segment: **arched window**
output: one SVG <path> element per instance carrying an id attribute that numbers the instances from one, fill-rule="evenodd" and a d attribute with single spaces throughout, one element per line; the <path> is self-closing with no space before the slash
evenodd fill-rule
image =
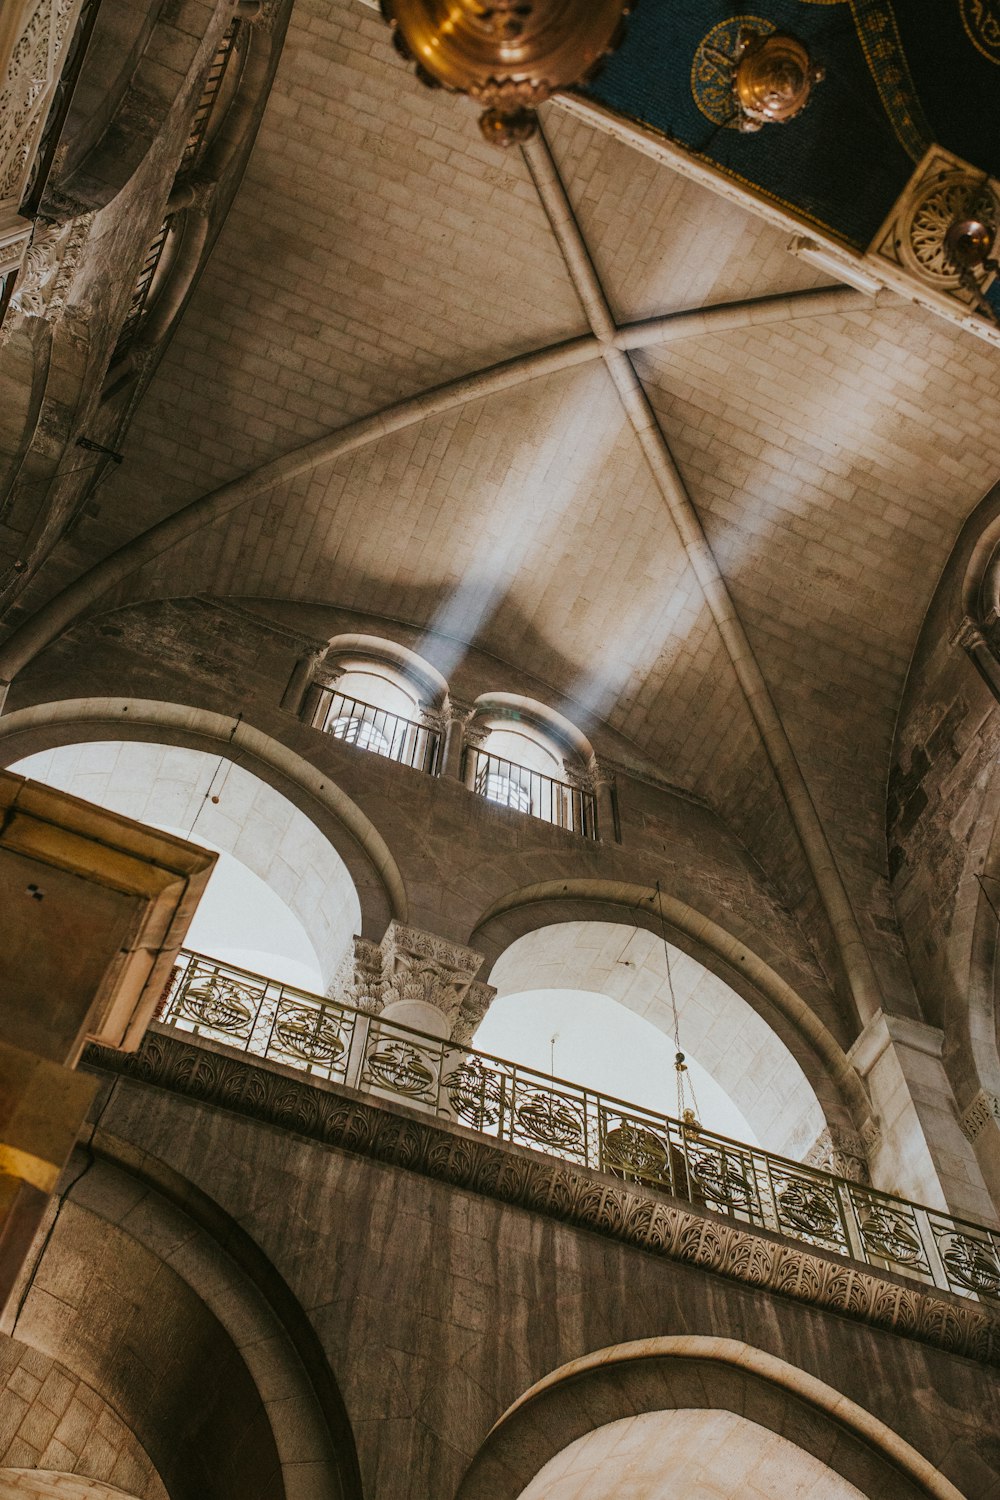
<path id="1" fill-rule="evenodd" d="M 440 749 L 438 707 L 447 688 L 419 658 L 388 641 L 357 636 L 334 641 L 321 666 L 307 704 L 307 714 L 311 722 L 345 744 L 433 774 L 437 767 Z"/>
<path id="2" fill-rule="evenodd" d="M 481 700 L 467 733 L 466 784 L 488 801 L 589 837 L 597 837 L 595 802 L 587 767 L 591 747 L 573 726 L 545 706 L 501 695 Z"/>

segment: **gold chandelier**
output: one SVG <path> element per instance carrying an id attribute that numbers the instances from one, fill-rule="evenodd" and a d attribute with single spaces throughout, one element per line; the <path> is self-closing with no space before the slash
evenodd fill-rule
<path id="1" fill-rule="evenodd" d="M 479 126 L 488 142 L 505 146 L 529 140 L 536 128 L 535 108 L 557 90 L 586 81 L 620 41 L 631 0 L 477 0 L 381 0 L 383 14 L 393 29 L 395 46 L 406 59 L 415 62 L 418 77 L 427 85 L 469 95 L 483 108 Z"/>

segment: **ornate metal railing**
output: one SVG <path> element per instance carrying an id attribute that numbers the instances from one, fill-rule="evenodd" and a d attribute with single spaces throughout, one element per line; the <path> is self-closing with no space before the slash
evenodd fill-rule
<path id="1" fill-rule="evenodd" d="M 189 134 L 178 170 L 178 175 L 192 170 L 199 161 L 206 141 L 207 128 L 234 51 L 240 23 L 234 18 L 224 32 L 209 68 L 198 104 L 193 117 Z"/>
<path id="2" fill-rule="evenodd" d="M 111 361 L 113 365 L 127 353 L 137 335 L 146 311 L 151 289 L 170 234 L 172 216 L 168 215 L 163 221 L 148 249 L 135 283 L 129 305 Z"/>
<path id="3" fill-rule="evenodd" d="M 441 737 L 437 730 L 423 723 L 400 716 L 327 688 L 319 690 L 319 698 L 314 722 L 336 738 L 416 769 L 435 775 L 438 767 Z"/>
<path id="4" fill-rule="evenodd" d="M 598 838 L 596 800 L 592 791 L 563 780 L 556 779 L 491 754 L 474 746 L 468 746 L 465 751 L 464 776 L 467 785 L 485 799 L 530 815 L 546 822 L 593 839 Z"/>
<path id="5" fill-rule="evenodd" d="M 502 1059 L 424 1034 L 193 953 L 182 953 L 163 1004 L 162 1021 L 187 1033 L 212 1039 L 346 1085 L 415 1106 L 493 1137 L 662 1191 L 752 1226 L 966 1296 L 1000 1297 L 1000 1233 L 801 1164 Z"/>

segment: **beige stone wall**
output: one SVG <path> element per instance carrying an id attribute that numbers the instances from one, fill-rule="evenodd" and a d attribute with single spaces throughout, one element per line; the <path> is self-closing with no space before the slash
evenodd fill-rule
<path id="1" fill-rule="evenodd" d="M 4 1470 L 52 1470 L 109 1484 L 141 1500 L 167 1500 L 167 1492 L 137 1438 L 95 1389 L 55 1360 L 11 1338 L 0 1336 L 0 1495 L 48 1495 L 49 1488 L 31 1489 L 31 1476 L 11 1477 Z M 52 1494 L 66 1494 L 66 1500 L 78 1500 L 92 1491 L 53 1479 L 49 1482 Z M 108 1492 L 95 1486 L 94 1496 Z"/>

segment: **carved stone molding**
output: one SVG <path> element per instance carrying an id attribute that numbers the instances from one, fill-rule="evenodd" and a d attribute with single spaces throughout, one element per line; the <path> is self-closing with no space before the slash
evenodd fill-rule
<path id="1" fill-rule="evenodd" d="M 864 1141 L 859 1133 L 841 1127 L 826 1126 L 804 1159 L 806 1164 L 858 1183 L 868 1184 L 870 1180 L 868 1157 Z"/>
<path id="2" fill-rule="evenodd" d="M 991 1120 L 1000 1123 L 1000 1099 L 996 1094 L 981 1090 L 963 1113 L 960 1121 L 962 1130 L 973 1144 Z"/>
<path id="3" fill-rule="evenodd" d="M 90 213 L 58 225 L 48 226 L 39 221 L 25 256 L 11 301 L 11 309 L 26 315 L 56 320 L 65 310 L 69 291 L 80 259 L 88 238 L 94 214 Z"/>
<path id="4" fill-rule="evenodd" d="M 352 940 L 352 946 L 345 955 L 327 992 L 330 997 L 370 1014 L 377 1014 L 382 1008 L 382 951 L 379 945 L 372 941 L 356 935 Z"/>
<path id="5" fill-rule="evenodd" d="M 14 40 L 4 75 L 0 80 L 0 206 L 9 200 L 16 206 L 22 199 L 29 180 L 35 151 L 63 59 L 63 52 L 80 8 L 80 0 L 39 0 L 25 6 L 19 31 Z"/>
<path id="6" fill-rule="evenodd" d="M 891 273 L 887 279 L 898 291 L 908 291 L 923 303 L 996 342 L 1000 332 L 981 298 L 993 280 L 993 273 L 983 269 L 965 278 L 949 253 L 946 236 L 955 220 L 978 219 L 994 229 L 1000 226 L 1000 183 L 940 146 L 929 147 L 868 249 L 867 259 Z"/>
<path id="7" fill-rule="evenodd" d="M 474 981 L 469 987 L 462 1002 L 457 1019 L 452 1026 L 451 1039 L 462 1045 L 470 1045 L 474 1035 L 489 1009 L 497 992 L 494 987 L 480 981 Z"/>
<path id="8" fill-rule="evenodd" d="M 451 1030 L 457 1020 L 471 983 L 483 962 L 482 955 L 422 930 L 394 921 L 390 925 L 381 944 L 383 959 L 383 1006 L 404 1001 L 421 1001 L 430 1004 L 442 1012 Z"/>
<path id="9" fill-rule="evenodd" d="M 970 653 L 982 647 L 988 647 L 988 642 L 980 625 L 970 617 L 965 616 L 951 638 L 950 644 Z"/>
<path id="10" fill-rule="evenodd" d="M 83 1064 L 154 1085 L 209 1106 L 225 1109 L 340 1149 L 430 1177 L 439 1182 L 523 1208 L 767 1292 L 791 1298 L 984 1363 L 1000 1366 L 1000 1311 L 848 1261 L 721 1219 L 707 1210 L 632 1187 L 574 1165 L 473 1136 L 458 1127 L 288 1075 L 289 1071 L 185 1042 L 161 1032 L 150 1032 L 135 1055 L 89 1047 Z"/>
<path id="11" fill-rule="evenodd" d="M 404 1001 L 418 1001 L 431 1004 L 447 1018 L 451 1038 L 467 1044 L 496 993 L 489 985 L 471 983 L 483 960 L 482 955 L 430 933 L 392 921 L 380 945 L 357 936 L 341 964 L 327 993 L 370 1014 L 379 1014 L 388 1005 Z"/>
<path id="12" fill-rule="evenodd" d="M 593 756 L 590 762 L 589 770 L 592 783 L 595 788 L 600 785 L 614 786 L 616 777 L 616 767 L 615 763 L 604 758 Z"/>

